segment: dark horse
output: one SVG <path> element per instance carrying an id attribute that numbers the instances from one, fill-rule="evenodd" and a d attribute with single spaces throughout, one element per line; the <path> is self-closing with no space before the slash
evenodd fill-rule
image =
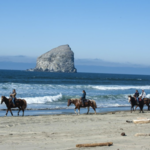
<path id="1" fill-rule="evenodd" d="M 66 106 L 69 106 L 73 103 L 75 105 L 75 109 L 74 109 L 76 114 L 77 114 L 76 109 L 78 109 L 78 116 L 80 113 L 80 108 L 83 108 L 88 107 L 87 115 L 89 112 L 89 107 L 91 106 L 95 112 L 96 115 L 96 110 L 97 106 L 95 101 L 93 100 L 86 100 L 88 101 L 84 102 L 84 106 L 82 106 L 82 103 L 80 99 L 68 99 L 68 105 Z"/>
<path id="2" fill-rule="evenodd" d="M 10 111 L 12 116 L 13 116 L 13 114 L 11 110 L 11 108 L 15 108 L 18 107 L 19 108 L 18 115 L 19 117 L 19 113 L 22 109 L 23 114 L 21 115 L 24 116 L 24 112 L 27 106 L 27 104 L 26 100 L 18 99 L 15 100 L 15 107 L 13 107 L 12 99 L 10 98 L 8 99 L 4 96 L 2 96 L 1 99 L 1 104 L 4 102 L 5 103 L 7 108 L 6 115 L 7 117 L 8 111 Z"/>
<path id="3" fill-rule="evenodd" d="M 143 111 L 143 107 L 145 103 L 148 107 L 148 110 L 150 110 L 150 104 L 149 106 L 150 102 L 150 99 L 146 98 L 143 99 L 143 101 L 139 101 L 139 105 L 137 102 L 134 97 L 130 96 L 128 96 L 128 100 L 130 104 L 131 102 L 131 114 L 132 112 L 132 108 L 134 112 L 134 106 L 136 106 L 135 111 L 137 107 L 140 107 L 140 111 L 144 112 Z"/>

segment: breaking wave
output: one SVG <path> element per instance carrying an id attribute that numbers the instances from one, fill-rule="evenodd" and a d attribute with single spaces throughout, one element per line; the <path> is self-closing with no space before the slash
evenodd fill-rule
<path id="1" fill-rule="evenodd" d="M 55 96 L 51 96 L 37 97 L 30 97 L 22 98 L 20 99 L 25 99 L 26 100 L 28 104 L 37 104 L 48 103 L 60 100 L 62 98 L 62 94 L 60 92 L 60 94 Z"/>
<path id="2" fill-rule="evenodd" d="M 137 89 L 142 89 L 140 90 L 145 89 L 150 89 L 150 86 L 119 86 L 113 85 L 115 86 L 110 85 L 112 86 L 93 86 L 93 88 L 100 90 L 124 90 Z"/>

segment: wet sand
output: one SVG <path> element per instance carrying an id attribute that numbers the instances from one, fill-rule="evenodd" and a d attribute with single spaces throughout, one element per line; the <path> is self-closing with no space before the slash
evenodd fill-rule
<path id="1" fill-rule="evenodd" d="M 95 115 L 93 113 L 88 115 L 84 114 L 78 116 L 73 114 L 69 115 L 58 115 L 36 116 L 14 117 L 0 117 L 0 149 L 23 150 L 39 150 L 43 149 L 56 150 L 73 150 L 77 149 L 82 150 L 117 150 L 150 150 L 150 136 L 139 137 L 135 137 L 135 133 L 150 133 L 150 123 L 146 124 L 141 124 L 127 123 L 126 120 L 132 120 L 138 117 L 145 117 L 150 118 L 150 112 L 146 111 L 143 113 L 139 113 L 139 111 L 132 113 L 128 111 L 121 111 L 119 112 L 113 112 L 103 113 Z M 103 142 L 113 142 L 113 146 L 107 147 L 108 146 L 103 147 L 85 148 L 76 148 L 76 144 L 93 143 L 100 143 Z M 121 136 L 122 131 L 126 133 L 126 136 Z"/>

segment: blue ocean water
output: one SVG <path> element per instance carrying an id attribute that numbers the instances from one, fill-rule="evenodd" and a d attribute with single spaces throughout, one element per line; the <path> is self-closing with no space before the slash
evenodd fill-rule
<path id="1" fill-rule="evenodd" d="M 73 111 L 74 106 L 72 104 L 68 109 L 67 104 L 67 100 L 70 98 L 80 98 L 82 94 L 82 90 L 85 90 L 87 94 L 87 98 L 95 100 L 99 109 L 106 108 L 108 109 L 129 106 L 131 105 L 128 102 L 127 95 L 133 95 L 136 89 L 140 92 L 143 88 L 149 98 L 150 96 L 150 76 L 146 75 L 132 75 L 110 74 L 86 73 L 73 73 L 75 74 L 67 73 L 61 73 L 39 72 L 16 71 L 10 70 L 0 70 L 0 96 L 5 95 L 4 96 L 8 97 L 12 91 L 12 89 L 16 89 L 17 93 L 17 98 L 21 98 L 26 99 L 28 105 L 28 109 L 50 109 L 52 113 L 55 110 L 64 110 L 69 111 L 67 110 Z M 0 105 L 0 109 L 5 109 L 6 107 L 4 104 Z"/>

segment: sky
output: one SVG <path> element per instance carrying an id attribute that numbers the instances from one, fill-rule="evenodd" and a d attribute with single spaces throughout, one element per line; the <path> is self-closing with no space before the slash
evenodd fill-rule
<path id="1" fill-rule="evenodd" d="M 125 63 L 140 64 L 150 66 L 150 29 L 149 31 L 150 23 L 150 0 L 123 0 L 125 1 L 117 0 L 27 0 L 23 1 L 17 0 L 0 0 L 0 56 L 16 56 L 24 55 L 30 57 L 37 57 L 50 50 L 60 45 L 69 44 L 75 55 L 75 59 L 100 59 L 105 61 L 121 63 Z"/>

